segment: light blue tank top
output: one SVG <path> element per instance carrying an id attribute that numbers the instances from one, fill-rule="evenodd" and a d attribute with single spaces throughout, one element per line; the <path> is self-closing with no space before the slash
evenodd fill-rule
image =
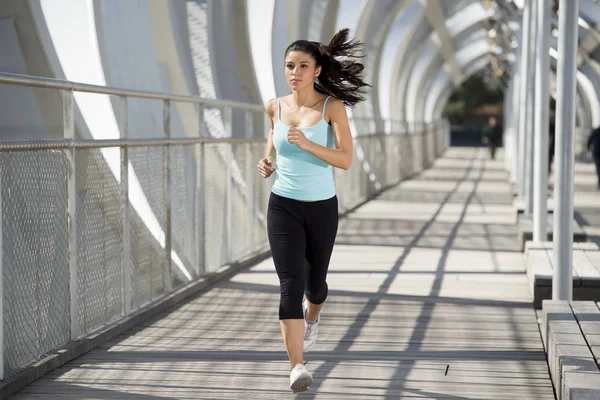
<path id="1" fill-rule="evenodd" d="M 278 111 L 277 118 L 274 124 L 273 142 L 276 150 L 276 171 L 272 192 L 280 196 L 297 200 L 308 201 L 314 201 L 330 199 L 336 194 L 332 166 L 297 146 L 287 141 L 287 136 L 290 126 L 281 122 L 281 106 L 278 98 Z M 303 132 L 307 139 L 317 144 L 331 148 L 335 148 L 335 143 L 331 126 L 325 121 L 324 116 L 328 96 L 324 102 L 321 120 L 311 127 L 296 127 Z"/>

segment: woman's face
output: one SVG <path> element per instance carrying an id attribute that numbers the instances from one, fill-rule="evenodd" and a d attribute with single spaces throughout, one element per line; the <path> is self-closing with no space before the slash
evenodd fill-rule
<path id="1" fill-rule="evenodd" d="M 315 80 L 319 75 L 321 71 L 321 66 L 317 67 L 314 58 L 310 55 L 301 51 L 290 51 L 285 58 L 285 74 L 288 85 L 294 90 L 301 90 L 301 89 L 313 86 Z"/>

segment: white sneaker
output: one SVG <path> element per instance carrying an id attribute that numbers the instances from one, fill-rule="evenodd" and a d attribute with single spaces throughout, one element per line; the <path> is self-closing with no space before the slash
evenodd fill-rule
<path id="1" fill-rule="evenodd" d="M 293 368 L 290 374 L 290 389 L 295 393 L 306 391 L 312 383 L 313 379 L 311 374 L 306 368 L 304 364 L 299 364 L 294 368 Z"/>
<path id="2" fill-rule="evenodd" d="M 310 351 L 315 344 L 317 339 L 318 331 L 318 324 L 320 319 L 320 315 L 315 322 L 309 323 L 306 318 L 307 306 L 305 299 L 303 302 L 304 328 L 305 326 L 304 336 L 304 340 L 303 351 L 306 352 Z"/>

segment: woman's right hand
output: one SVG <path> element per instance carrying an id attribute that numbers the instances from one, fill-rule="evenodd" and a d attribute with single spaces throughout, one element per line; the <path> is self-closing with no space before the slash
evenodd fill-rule
<path id="1" fill-rule="evenodd" d="M 270 177 L 275 170 L 276 169 L 272 167 L 272 160 L 270 156 L 267 156 L 260 160 L 257 167 L 258 167 L 259 172 L 263 178 L 267 178 Z"/>

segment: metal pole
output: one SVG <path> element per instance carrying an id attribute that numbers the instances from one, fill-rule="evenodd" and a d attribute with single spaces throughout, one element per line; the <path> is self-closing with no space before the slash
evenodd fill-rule
<path id="1" fill-rule="evenodd" d="M 548 223 L 547 210 L 547 181 L 549 138 L 549 74 L 550 70 L 549 57 L 550 25 L 551 0 L 537 0 L 537 43 L 535 93 L 536 98 L 535 119 L 535 130 L 534 181 L 533 240 L 536 242 L 545 241 L 547 237 L 547 227 Z"/>
<path id="2" fill-rule="evenodd" d="M 4 295 L 3 264 L 3 227 L 2 192 L 2 174 L 0 169 L 0 380 L 4 380 L 4 312 Z M 2 162 L 0 159 L 0 166 Z"/>
<path id="3" fill-rule="evenodd" d="M 526 187 L 525 197 L 526 199 L 525 214 L 529 216 L 533 215 L 533 205 L 534 197 L 533 188 L 534 184 L 533 180 L 534 166 L 534 137 L 535 125 L 534 116 L 536 105 L 535 97 L 536 61 L 536 46 L 531 43 L 529 49 L 527 68 L 528 73 L 527 78 L 527 87 L 526 130 L 527 134 L 526 139 L 526 154 L 525 163 L 526 179 L 525 177 Z M 538 0 L 531 0 L 530 7 L 530 26 L 529 37 L 531 41 L 535 41 L 537 34 L 537 20 L 535 17 Z"/>
<path id="4" fill-rule="evenodd" d="M 520 55 L 517 55 L 517 59 L 515 65 L 515 73 L 513 77 L 514 85 L 513 93 L 511 103 L 512 112 L 511 121 L 512 134 L 511 147 L 511 181 L 514 185 L 518 192 L 518 176 L 519 154 L 518 148 L 520 135 L 519 130 L 520 114 L 521 108 L 519 103 L 520 89 L 521 83 L 520 68 L 521 64 L 520 59 Z"/>
<path id="5" fill-rule="evenodd" d="M 527 114 L 528 102 L 527 89 L 528 65 L 530 61 L 530 53 L 529 48 L 531 25 L 531 5 L 534 0 L 525 0 L 523 8 L 523 29 L 521 37 L 520 89 L 519 100 L 521 110 L 519 113 L 519 136 L 518 155 L 519 159 L 518 176 L 518 192 L 520 197 L 524 197 L 526 193 L 526 139 L 528 134 L 527 130 Z"/>
<path id="6" fill-rule="evenodd" d="M 196 238 L 197 266 L 196 271 L 198 276 L 203 275 L 205 262 L 204 261 L 204 199 L 203 195 L 205 190 L 203 161 L 204 159 L 204 143 L 197 146 L 196 171 L 196 200 L 195 204 L 196 208 L 196 230 L 195 234 Z M 202 125 L 204 110 L 200 104 L 199 109 L 199 128 L 198 135 L 202 137 Z"/>
<path id="7" fill-rule="evenodd" d="M 202 251 L 201 260 L 201 270 L 202 274 L 206 273 L 208 266 L 208 261 L 206 246 L 206 220 L 207 222 L 206 213 L 206 187 L 207 189 L 206 180 L 207 173 L 206 150 L 206 144 L 202 143 L 200 147 L 200 165 L 202 172 L 200 176 L 200 187 L 201 193 L 200 202 L 200 226 Z M 206 137 L 210 136 L 208 128 L 205 123 L 204 116 L 205 115 L 203 106 L 201 106 L 199 110 L 200 120 L 200 129 L 204 130 L 200 134 L 200 136 Z"/>
<path id="8" fill-rule="evenodd" d="M 559 27 L 557 81 L 556 149 L 556 160 L 554 194 L 555 203 L 554 222 L 554 257 L 553 300 L 572 300 L 572 261 L 573 215 L 574 132 L 575 126 L 576 80 L 577 67 L 576 62 L 578 43 L 578 14 L 579 4 L 578 0 L 560 0 L 559 7 Z"/>
<path id="9" fill-rule="evenodd" d="M 503 120 L 502 124 L 503 130 L 503 137 L 502 141 L 504 148 L 504 166 L 507 171 L 509 169 L 510 161 L 510 151 L 511 129 L 509 121 L 511 120 L 512 108 L 510 103 L 510 99 L 512 96 L 512 90 L 514 85 L 514 81 L 512 79 L 508 86 L 504 92 L 503 105 Z"/>
<path id="10" fill-rule="evenodd" d="M 165 219 L 165 243 L 166 267 L 164 271 L 165 289 L 167 293 L 171 293 L 173 281 L 172 266 L 172 242 L 171 244 L 172 236 L 172 229 L 171 200 L 172 192 L 171 187 L 170 164 L 170 145 L 166 145 L 164 148 L 164 162 L 163 166 L 164 182 Z M 170 119 L 170 100 L 163 100 L 163 128 L 164 136 L 167 140 L 171 138 Z"/>
<path id="11" fill-rule="evenodd" d="M 254 173 L 254 171 L 252 167 L 255 162 L 253 158 L 253 145 L 250 143 L 246 145 L 246 161 L 247 191 L 246 193 L 247 197 L 248 224 L 247 233 L 247 245 L 249 250 L 253 249 L 252 245 L 255 235 L 255 229 L 254 229 L 256 218 L 255 219 L 254 187 L 254 183 L 258 175 Z M 253 138 L 254 117 L 251 112 L 245 112 L 246 130 L 246 138 Z"/>
<path id="12" fill-rule="evenodd" d="M 77 340 L 79 337 L 78 289 L 77 230 L 76 217 L 76 173 L 75 148 L 66 149 L 66 156 L 68 164 L 67 189 L 68 197 L 67 212 L 68 210 L 67 235 L 67 241 L 69 256 L 70 294 L 70 316 L 71 340 Z M 73 92 L 68 90 L 62 90 L 63 106 L 63 135 L 64 139 L 74 139 L 74 119 Z"/>
<path id="13" fill-rule="evenodd" d="M 207 262 L 206 239 L 206 170 L 207 166 L 206 159 L 206 146 L 203 142 L 200 146 L 200 162 L 199 160 L 201 171 L 199 184 L 200 186 L 200 204 L 199 215 L 200 219 L 199 223 L 200 232 L 201 258 L 200 273 L 205 274 L 207 270 Z"/>
<path id="14" fill-rule="evenodd" d="M 129 164 L 129 150 L 127 146 L 120 147 L 121 163 L 121 198 L 123 203 L 122 226 L 123 254 L 123 312 L 125 316 L 129 315 L 131 311 L 131 300 L 132 296 L 131 287 L 132 268 L 131 257 L 130 232 L 129 182 L 128 166 Z M 128 136 L 128 119 L 127 121 L 128 106 L 127 97 L 122 96 L 120 99 L 120 109 L 121 113 L 120 124 L 120 138 L 126 140 Z"/>
<path id="15" fill-rule="evenodd" d="M 231 144 L 226 147 L 226 172 L 227 176 L 226 189 L 226 236 L 227 244 L 226 249 L 227 253 L 226 262 L 229 263 L 232 259 L 232 197 L 233 193 L 232 188 L 232 166 L 234 146 L 235 145 Z M 232 108 L 224 108 L 224 118 L 226 133 L 226 137 L 232 138 L 233 134 L 232 123 Z"/>

